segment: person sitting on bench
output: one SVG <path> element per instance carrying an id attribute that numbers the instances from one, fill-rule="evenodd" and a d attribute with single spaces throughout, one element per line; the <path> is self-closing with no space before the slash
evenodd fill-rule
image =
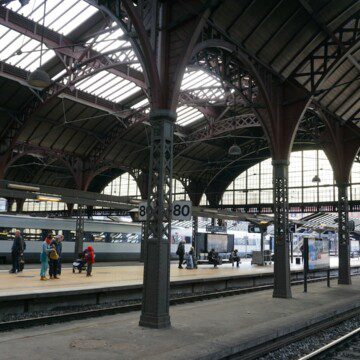
<path id="1" fill-rule="evenodd" d="M 238 268 L 241 262 L 240 257 L 238 253 L 238 251 L 236 248 L 235 250 L 231 252 L 230 259 L 229 259 L 232 264 L 232 267 L 234 267 L 234 263 L 236 262 Z"/>
<path id="2" fill-rule="evenodd" d="M 221 265 L 221 259 L 220 259 L 218 254 L 213 247 L 208 254 L 208 258 L 209 262 L 210 263 L 214 265 L 214 268 L 217 268 L 220 263 Z"/>

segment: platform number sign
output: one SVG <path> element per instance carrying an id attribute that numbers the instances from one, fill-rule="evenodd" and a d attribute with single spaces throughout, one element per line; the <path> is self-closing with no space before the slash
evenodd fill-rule
<path id="1" fill-rule="evenodd" d="M 145 200 L 144 202 L 140 202 L 139 205 L 139 221 L 146 221 L 147 217 L 147 203 Z"/>
<path id="2" fill-rule="evenodd" d="M 175 220 L 191 220 L 192 212 L 192 202 L 190 201 L 174 201 L 172 205 L 172 219 Z M 148 211 L 152 208 L 148 208 L 147 202 L 145 201 L 139 203 L 138 212 L 139 210 L 139 218 L 138 218 L 140 222 L 145 221 L 146 221 L 148 216 L 150 215 L 151 217 L 151 211 Z"/>
<path id="3" fill-rule="evenodd" d="M 175 220 L 191 220 L 191 215 L 192 202 L 190 201 L 174 201 L 172 207 L 172 219 Z"/>

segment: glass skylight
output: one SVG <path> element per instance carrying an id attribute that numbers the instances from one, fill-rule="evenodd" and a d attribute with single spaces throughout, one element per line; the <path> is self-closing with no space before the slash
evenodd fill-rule
<path id="1" fill-rule="evenodd" d="M 149 102 L 147 98 L 146 98 L 142 100 L 130 107 L 133 109 L 138 109 L 147 105 L 149 105 Z"/>
<path id="2" fill-rule="evenodd" d="M 106 99 L 110 101 L 118 103 L 129 97 L 137 92 L 141 90 L 136 84 L 113 74 L 107 71 L 102 71 L 76 84 L 76 88 L 92 94 Z"/>
<path id="3" fill-rule="evenodd" d="M 116 22 L 113 22 L 110 27 L 107 27 L 108 31 L 90 39 L 87 43 L 89 45 L 93 43 L 93 49 L 101 53 L 103 53 L 119 49 L 119 51 L 113 53 L 108 55 L 107 56 L 114 60 L 128 62 L 132 62 L 128 65 L 139 71 L 142 71 L 142 68 L 130 42 L 124 39 L 124 33 L 122 29 L 117 26 Z"/>
<path id="4" fill-rule="evenodd" d="M 15 31 L 1 25 L 0 26 L 0 60 L 31 72 L 38 68 L 40 65 L 40 52 L 41 46 L 40 42 L 32 39 Z M 54 51 L 49 49 L 43 44 L 42 62 L 43 64 L 55 55 Z"/>
<path id="5" fill-rule="evenodd" d="M 204 116 L 200 111 L 195 108 L 188 106 L 184 105 L 177 108 L 177 119 L 176 123 L 182 126 L 185 126 L 190 124 L 204 117 Z"/>
<path id="6" fill-rule="evenodd" d="M 64 35 L 68 34 L 98 11 L 98 9 L 83 0 L 46 0 L 45 28 L 46 27 Z M 22 7 L 18 1 L 13 1 L 6 6 L 16 12 L 38 23 L 42 24 L 44 15 L 44 4 L 45 0 L 30 0 L 28 4 Z"/>
<path id="7" fill-rule="evenodd" d="M 213 103 L 217 101 L 225 98 L 225 92 L 221 83 L 219 79 L 214 76 L 209 74 L 202 70 L 191 70 L 187 69 L 184 75 L 181 86 L 182 91 L 190 93 L 193 97 Z"/>
<path id="8" fill-rule="evenodd" d="M 185 126 L 190 124 L 204 117 L 204 116 L 200 111 L 193 107 L 192 107 L 184 105 L 178 107 L 176 111 L 177 113 L 177 117 L 176 124 L 183 126 Z M 131 108 L 134 109 L 139 109 L 148 105 L 149 105 L 149 102 L 147 98 L 145 98 L 132 106 Z"/>

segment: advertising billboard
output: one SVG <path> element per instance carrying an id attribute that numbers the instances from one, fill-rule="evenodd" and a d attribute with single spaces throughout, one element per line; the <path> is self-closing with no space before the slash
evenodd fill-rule
<path id="1" fill-rule="evenodd" d="M 218 253 L 224 253 L 228 251 L 228 235 L 226 234 L 207 234 L 207 248 L 209 252 L 211 249 L 215 249 Z"/>
<path id="2" fill-rule="evenodd" d="M 327 239 L 318 238 L 312 237 L 308 237 L 309 261 L 309 267 L 308 265 L 309 270 L 326 269 L 330 268 L 330 257 L 329 240 Z"/>

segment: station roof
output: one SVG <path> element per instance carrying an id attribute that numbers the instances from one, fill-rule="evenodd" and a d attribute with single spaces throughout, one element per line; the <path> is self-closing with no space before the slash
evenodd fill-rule
<path id="1" fill-rule="evenodd" d="M 31 0 L 22 7 L 19 1 L 0 1 L 0 56 L 0 134 L 5 134 L 14 123 L 24 124 L 14 146 L 11 163 L 5 175 L 6 179 L 66 187 L 76 187 L 73 174 L 64 164 L 64 159 L 69 162 L 75 159 L 91 159 L 101 151 L 102 157 L 114 170 L 101 173 L 94 181 L 102 185 L 109 181 L 120 172 L 148 168 L 150 129 L 147 120 L 149 105 L 143 70 L 129 37 L 108 15 L 85 0 Z M 355 0 L 329 1 L 228 0 L 220 2 L 207 23 L 230 40 L 246 54 L 283 80 L 290 79 L 311 92 L 315 83 L 321 79 L 321 83 L 313 94 L 314 102 L 341 122 L 360 123 L 359 81 L 360 59 L 359 40 L 360 36 L 359 23 L 360 2 Z M 225 168 L 228 182 L 245 169 L 270 155 L 265 135 L 253 112 L 221 78 L 192 63 L 187 66 L 182 82 L 177 113 L 174 153 L 174 175 L 179 178 L 188 177 L 207 183 Z M 28 74 L 40 66 L 49 74 L 57 89 L 63 87 L 58 96 L 51 96 L 25 121 L 26 115 L 22 111 L 38 101 L 39 93 L 27 85 Z M 318 144 L 310 129 L 321 126 L 311 104 L 300 125 L 294 145 L 295 149 L 318 148 Z M 65 66 L 76 65 L 86 58 L 97 70 L 89 75 L 90 67 L 85 67 L 76 82 L 72 80 L 72 74 L 67 73 Z M 235 143 L 240 145 L 244 155 L 234 164 L 227 150 Z M 336 45 L 340 40 L 345 46 L 351 43 L 341 60 L 335 63 Z M 321 78 L 322 64 L 318 59 L 328 57 L 330 70 L 325 78 Z M 245 86 L 257 88 L 248 78 Z M 192 10 L 183 5 L 184 15 Z"/>

